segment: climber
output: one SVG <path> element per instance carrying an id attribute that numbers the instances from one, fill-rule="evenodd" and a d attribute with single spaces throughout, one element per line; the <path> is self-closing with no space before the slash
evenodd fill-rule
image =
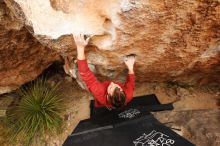
<path id="1" fill-rule="evenodd" d="M 98 107 L 102 106 L 111 107 L 116 107 L 114 108 L 126 106 L 125 105 L 132 99 L 133 95 L 135 80 L 134 70 L 133 69 L 135 61 L 135 55 L 129 55 L 124 58 L 124 62 L 128 69 L 128 73 L 127 80 L 125 84 L 119 83 L 112 81 L 106 81 L 102 82 L 98 81 L 92 72 L 89 68 L 86 60 L 85 51 L 84 53 L 85 47 L 89 41 L 89 37 L 86 39 L 84 39 L 84 35 L 80 34 L 81 35 L 74 35 L 74 39 L 77 47 L 77 61 L 79 74 L 89 90 L 93 95 L 95 100 L 95 106 Z M 68 59 L 65 59 L 64 71 L 65 70 L 69 75 L 72 72 L 71 65 L 67 65 L 65 64 L 69 64 Z M 69 72 L 67 71 L 69 66 Z"/>

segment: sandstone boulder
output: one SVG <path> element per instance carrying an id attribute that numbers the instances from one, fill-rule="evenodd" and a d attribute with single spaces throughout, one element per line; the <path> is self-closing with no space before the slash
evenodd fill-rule
<path id="1" fill-rule="evenodd" d="M 17 88 L 21 85 L 29 81 L 34 80 L 38 76 L 51 64 L 56 60 L 60 59 L 59 58 L 58 54 L 54 51 L 40 44 L 37 39 L 34 38 L 24 26 L 23 22 L 14 17 L 14 15 L 6 6 L 4 2 L 0 2 L 0 94 L 8 92 Z"/>
<path id="2" fill-rule="evenodd" d="M 30 48 L 31 43 L 41 44 L 54 50 L 63 56 L 71 55 L 76 57 L 76 53 L 74 41 L 71 34 L 82 33 L 91 36 L 91 40 L 87 49 L 87 54 L 88 62 L 95 66 L 96 70 L 96 74 L 104 79 L 109 79 L 124 80 L 126 73 L 126 68 L 123 62 L 123 55 L 133 54 L 137 54 L 137 61 L 135 69 L 137 81 L 141 82 L 145 81 L 150 82 L 175 82 L 187 84 L 194 84 L 205 85 L 213 83 L 220 83 L 220 5 L 219 0 L 203 0 L 201 1 L 177 0 L 104 0 L 36 0 L 32 1 L 22 0 L 4 0 L 10 10 L 16 17 L 16 18 L 25 24 L 29 31 L 40 43 L 33 38 L 28 43 Z M 51 59 L 42 56 L 42 52 L 34 55 L 44 58 L 46 63 Z M 38 73 L 44 68 L 31 71 Z M 1 36 L 6 38 L 6 34 Z M 19 32 L 26 31 L 21 29 Z M 15 55 L 22 56 L 20 53 Z M 21 70 L 26 71 L 25 67 Z"/>

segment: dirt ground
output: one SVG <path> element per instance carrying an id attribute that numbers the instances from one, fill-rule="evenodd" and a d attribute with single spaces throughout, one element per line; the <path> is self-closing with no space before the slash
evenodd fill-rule
<path id="1" fill-rule="evenodd" d="M 209 112 L 215 111 L 216 113 L 214 117 L 215 119 L 218 114 L 219 116 L 220 98 L 220 92 L 219 88 L 215 87 L 182 87 L 177 85 L 152 83 L 136 83 L 134 96 L 137 96 L 149 94 L 156 94 L 156 95 L 161 103 L 168 103 L 173 102 L 174 110 L 172 111 L 153 113 L 161 122 L 166 122 L 168 116 L 174 116 L 176 117 L 177 121 L 181 123 L 182 118 L 182 125 L 189 125 L 184 129 L 191 128 L 196 121 L 198 126 L 200 123 L 205 129 L 210 123 L 207 122 L 199 123 L 199 120 L 189 123 L 186 120 L 188 117 L 184 120 L 181 116 L 175 116 L 177 113 L 185 113 L 185 115 L 189 115 L 188 112 L 193 113 L 197 111 L 206 110 Z M 51 84 L 56 84 L 57 82 L 61 82 L 62 92 L 64 93 L 65 105 L 65 111 L 63 111 L 63 115 L 64 123 L 62 129 L 64 130 L 59 134 L 55 134 L 51 136 L 46 135 L 46 139 L 47 140 L 33 143 L 33 145 L 38 146 L 61 146 L 67 137 L 68 137 L 79 122 L 81 120 L 89 118 L 89 103 L 92 96 L 80 88 L 76 82 L 69 77 L 65 75 L 56 74 L 49 78 L 48 82 Z M 189 132 L 183 132 L 184 126 L 178 125 L 181 130 L 176 132 L 180 134 L 184 137 L 191 141 L 202 145 L 208 143 L 199 143 L 197 142 L 201 140 L 196 132 L 191 132 L 189 137 Z M 3 146 L 7 146 L 11 145 L 4 140 L 4 132 L 1 132 L 0 137 L 0 144 Z M 203 116 L 207 115 L 207 121 L 212 118 L 212 114 L 204 114 Z M 219 129 L 220 125 L 216 121 L 212 123 Z M 3 131 L 5 127 L 0 124 L 0 130 Z M 215 135 L 212 140 L 218 143 Z M 200 111 L 198 115 L 203 113 Z M 196 118 L 195 114 L 192 118 Z M 217 131 L 216 135 L 220 135 Z M 213 146 L 217 143 L 212 143 Z M 213 133 L 210 130 L 209 133 Z M 16 145 L 20 145 L 18 142 Z"/>

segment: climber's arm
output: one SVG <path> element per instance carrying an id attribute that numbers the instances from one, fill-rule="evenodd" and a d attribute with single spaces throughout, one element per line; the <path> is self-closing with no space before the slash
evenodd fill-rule
<path id="1" fill-rule="evenodd" d="M 77 60 L 78 70 L 80 75 L 82 79 L 85 83 L 89 90 L 101 104 L 104 104 L 105 100 L 101 98 L 105 97 L 104 96 L 104 89 L 102 84 L 98 81 L 93 73 L 89 68 L 86 60 L 85 51 L 85 47 L 88 43 L 89 39 L 88 37 L 85 41 L 84 36 L 85 35 L 74 35 L 74 39 L 77 47 Z"/>
<path id="2" fill-rule="evenodd" d="M 85 41 L 84 37 L 85 36 L 81 34 L 79 35 L 74 35 L 74 39 L 77 47 L 77 59 L 80 60 L 85 60 L 86 59 L 85 54 L 85 47 L 88 43 L 90 38 L 88 37 Z"/>
<path id="3" fill-rule="evenodd" d="M 80 34 L 81 35 L 74 35 L 74 39 L 77 47 L 77 63 L 79 72 L 82 79 L 86 84 L 89 89 L 93 86 L 94 83 L 98 83 L 97 79 L 96 78 L 89 68 L 86 60 L 85 53 L 85 48 L 89 41 L 89 39 L 88 37 L 85 41 L 84 36 L 84 35 Z"/>

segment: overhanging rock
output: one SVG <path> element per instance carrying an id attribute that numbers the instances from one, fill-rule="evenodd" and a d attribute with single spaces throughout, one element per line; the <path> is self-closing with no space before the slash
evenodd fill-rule
<path id="1" fill-rule="evenodd" d="M 64 56 L 71 55 L 75 57 L 76 53 L 75 46 L 72 36 L 73 33 L 82 33 L 92 36 L 87 51 L 88 62 L 94 64 L 97 70 L 97 75 L 101 77 L 120 80 L 123 80 L 126 71 L 122 59 L 124 55 L 135 54 L 138 56 L 137 63 L 135 68 L 137 81 L 160 82 L 175 82 L 205 85 L 213 82 L 220 83 L 219 75 L 220 71 L 220 47 L 219 43 L 220 33 L 220 6 L 218 0 L 208 1 L 192 1 L 184 0 L 180 1 L 176 0 L 167 1 L 155 0 L 124 0 L 120 1 L 114 0 L 77 0 L 73 1 L 69 0 L 37 0 L 33 1 L 21 0 L 5 0 L 10 10 L 16 14 L 18 18 L 24 22 L 31 33 L 44 45 L 55 50 Z"/>

